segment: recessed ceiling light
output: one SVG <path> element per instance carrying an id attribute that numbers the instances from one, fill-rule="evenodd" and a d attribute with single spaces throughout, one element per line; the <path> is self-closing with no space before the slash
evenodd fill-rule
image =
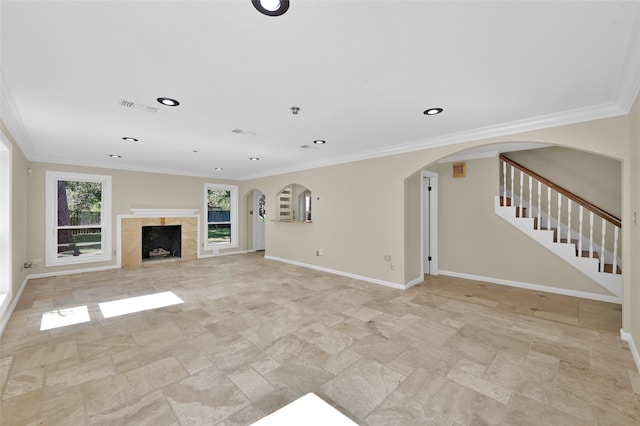
<path id="1" fill-rule="evenodd" d="M 288 10 L 289 6 L 289 0 L 252 0 L 252 3 L 257 10 L 263 14 L 269 16 L 279 16 L 284 14 Z"/>
<path id="2" fill-rule="evenodd" d="M 424 111 L 425 116 L 426 115 L 435 115 L 439 114 L 443 112 L 443 109 L 441 108 L 430 108 Z"/>
<path id="3" fill-rule="evenodd" d="M 250 157 L 249 160 L 253 161 L 257 161 L 260 159 L 257 157 Z"/>
<path id="4" fill-rule="evenodd" d="M 170 98 L 164 97 L 160 97 L 156 100 L 160 103 L 167 106 L 177 106 L 180 104 L 177 100 Z"/>
<path id="5" fill-rule="evenodd" d="M 324 140 L 314 140 L 313 143 L 316 144 L 321 145 L 326 143 L 326 141 Z"/>
<path id="6" fill-rule="evenodd" d="M 126 141 L 133 142 L 137 142 L 138 140 L 137 138 L 131 137 L 123 137 L 122 139 Z"/>
<path id="7" fill-rule="evenodd" d="M 122 158 L 122 156 L 120 155 L 114 154 L 110 154 L 109 157 L 116 159 Z"/>
<path id="8" fill-rule="evenodd" d="M 213 170 L 217 171 L 221 171 L 224 169 L 220 167 L 217 167 Z"/>

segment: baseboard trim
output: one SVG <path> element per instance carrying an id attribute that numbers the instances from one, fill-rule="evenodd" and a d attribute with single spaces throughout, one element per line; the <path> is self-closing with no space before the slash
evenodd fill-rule
<path id="1" fill-rule="evenodd" d="M 311 269 L 329 273 L 375 284 L 393 288 L 402 290 L 406 290 L 408 286 L 368 277 L 323 267 L 282 258 L 264 255 L 264 259 L 286 263 Z"/>
<path id="2" fill-rule="evenodd" d="M 249 252 L 245 250 L 239 250 L 241 251 L 226 252 L 215 254 L 198 254 L 197 258 L 200 259 L 204 258 L 208 258 L 224 256 L 241 254 L 245 254 Z"/>
<path id="3" fill-rule="evenodd" d="M 581 298 L 586 299 L 618 304 L 622 303 L 621 299 L 615 296 L 610 296 L 573 290 L 559 288 L 536 284 L 507 280 L 497 278 L 474 275 L 443 270 L 439 270 L 439 274 L 454 277 L 473 280 L 514 287 L 532 290 Z"/>
<path id="4" fill-rule="evenodd" d="M 93 272 L 105 271 L 106 270 L 121 269 L 121 266 L 117 264 L 115 265 L 106 266 L 102 267 L 90 268 L 73 270 L 69 270 L 50 272 L 36 274 L 32 274 L 27 277 L 29 279 L 44 278 L 48 277 L 68 275 L 84 273 Z"/>
<path id="5" fill-rule="evenodd" d="M 28 275 L 24 280 L 20 288 L 12 302 L 11 305 L 7 311 L 5 316 L 0 326 L 0 335 L 1 337 L 21 297 L 24 290 L 29 279 Z"/>
<path id="6" fill-rule="evenodd" d="M 637 347 L 631 334 L 626 332 L 621 328 L 620 333 L 621 339 L 629 344 L 630 349 L 637 368 L 640 373 L 640 354 Z"/>
<path id="7" fill-rule="evenodd" d="M 424 280 L 424 278 L 422 277 L 418 277 L 408 282 L 405 287 L 407 289 L 416 285 L 423 282 Z"/>

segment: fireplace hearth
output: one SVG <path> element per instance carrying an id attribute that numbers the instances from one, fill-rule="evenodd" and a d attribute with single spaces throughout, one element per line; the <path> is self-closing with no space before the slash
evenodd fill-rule
<path id="1" fill-rule="evenodd" d="M 182 239 L 181 230 L 181 225 L 170 225 L 166 226 L 142 226 L 142 262 L 174 258 L 181 258 L 181 243 Z"/>

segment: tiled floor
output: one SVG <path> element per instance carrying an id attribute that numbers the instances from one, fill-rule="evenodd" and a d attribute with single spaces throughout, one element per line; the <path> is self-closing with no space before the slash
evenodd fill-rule
<path id="1" fill-rule="evenodd" d="M 0 341 L 1 425 L 79 425 L 83 424 L 222 425 L 248 424 L 309 392 L 314 392 L 362 425 L 640 425 L 640 378 L 627 345 L 619 337 L 620 306 L 443 277 L 433 278 L 407 291 L 401 291 L 263 259 L 259 253 L 180 262 L 157 263 L 139 268 L 31 280 Z M 106 319 L 97 303 L 172 290 L 185 303 Z M 40 332 L 41 319 L 44 312 L 87 305 L 90 321 Z"/>

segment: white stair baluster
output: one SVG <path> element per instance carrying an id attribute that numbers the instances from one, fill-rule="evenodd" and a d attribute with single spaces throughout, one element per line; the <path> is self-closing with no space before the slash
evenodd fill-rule
<path id="1" fill-rule="evenodd" d="M 529 213 L 528 217 L 532 217 L 532 213 L 531 209 L 533 208 L 532 197 L 532 178 L 529 174 Z"/>
<path id="2" fill-rule="evenodd" d="M 547 187 L 547 193 L 548 211 L 547 226 L 547 230 L 550 230 L 551 228 L 551 188 L 549 187 Z"/>
<path id="3" fill-rule="evenodd" d="M 561 195 L 562 194 L 558 193 L 557 198 L 558 202 L 557 223 L 557 230 L 556 234 L 557 240 L 556 242 L 561 242 Z"/>
<path id="4" fill-rule="evenodd" d="M 601 258 L 600 263 L 601 261 L 601 267 L 600 271 L 604 273 L 605 259 L 605 253 L 604 255 L 605 247 L 606 226 L 606 222 L 604 218 L 602 220 L 602 230 L 601 251 Z"/>
<path id="5" fill-rule="evenodd" d="M 567 243 L 570 244 L 571 244 L 571 219 L 572 207 L 572 203 L 571 199 L 568 199 L 568 222 L 567 239 Z"/>
<path id="6" fill-rule="evenodd" d="M 511 205 L 514 206 L 515 204 L 515 194 L 514 189 L 515 191 L 514 182 L 515 170 L 514 166 L 511 166 Z"/>
<path id="7" fill-rule="evenodd" d="M 506 162 L 502 161 L 503 183 L 503 201 L 502 205 L 504 206 L 508 205 L 506 204 L 507 194 L 507 170 L 506 166 L 507 166 Z"/>
<path id="8" fill-rule="evenodd" d="M 524 196 L 523 190 L 524 174 L 521 172 L 519 172 L 519 179 L 520 189 L 519 193 L 520 197 L 519 208 L 519 217 L 524 217 L 522 212 L 523 206 L 523 194 Z"/>
<path id="9" fill-rule="evenodd" d="M 541 182 L 538 181 L 537 184 L 538 193 L 537 214 L 538 214 L 537 221 L 537 229 L 542 229 L 541 216 Z"/>
<path id="10" fill-rule="evenodd" d="M 579 257 L 583 257 L 582 250 L 582 245 L 583 225 L 583 217 L 584 209 L 582 205 L 580 205 L 579 208 L 579 228 L 578 245 L 578 249 Z"/>
<path id="11" fill-rule="evenodd" d="M 618 247 L 619 229 L 618 227 L 614 225 L 614 245 L 613 258 L 613 262 L 612 273 L 615 274 L 617 273 L 617 257 Z"/>
<path id="12" fill-rule="evenodd" d="M 594 214 L 591 210 L 590 213 L 590 231 L 589 236 L 590 234 L 589 240 L 590 238 L 589 257 L 593 259 L 593 230 L 594 218 Z"/>

